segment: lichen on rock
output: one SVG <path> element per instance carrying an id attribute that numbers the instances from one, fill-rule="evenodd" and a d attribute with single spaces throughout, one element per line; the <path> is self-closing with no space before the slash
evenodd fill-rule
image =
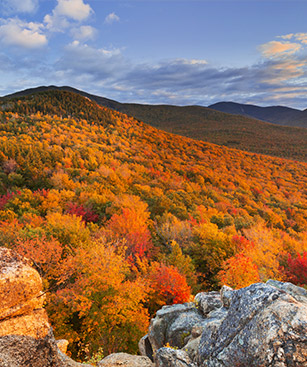
<path id="1" fill-rule="evenodd" d="M 195 298 L 197 309 L 191 312 L 191 304 L 167 306 L 158 311 L 150 326 L 147 343 L 150 342 L 154 352 L 156 367 L 172 367 L 184 365 L 188 367 L 198 366 L 205 367 L 268 367 L 307 367 L 307 291 L 290 283 L 279 282 L 270 280 L 266 283 L 257 283 L 238 290 L 233 290 L 228 287 L 222 287 L 220 294 L 214 292 L 198 294 Z M 177 329 L 172 326 L 178 324 L 185 325 L 185 330 L 190 330 L 190 336 L 184 339 L 183 346 L 176 337 Z M 169 344 L 177 349 L 164 348 Z M 169 332 L 174 329 L 174 335 Z"/>

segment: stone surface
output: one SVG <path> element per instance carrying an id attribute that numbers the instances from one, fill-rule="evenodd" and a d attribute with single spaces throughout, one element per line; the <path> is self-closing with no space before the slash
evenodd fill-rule
<path id="1" fill-rule="evenodd" d="M 99 362 L 98 363 L 98 367 L 119 367 L 117 366 L 126 367 L 152 367 L 154 366 L 152 362 L 148 357 L 144 356 L 140 356 L 132 355 L 125 353 L 115 353 L 106 357 Z"/>
<path id="2" fill-rule="evenodd" d="M 288 282 L 284 282 L 273 280 L 268 280 L 266 284 L 267 284 L 274 287 L 286 292 L 287 293 L 297 300 L 297 301 L 307 303 L 307 290 L 301 287 L 296 286 L 293 284 Z"/>
<path id="3" fill-rule="evenodd" d="M 153 352 L 151 344 L 149 340 L 148 335 L 145 335 L 145 336 L 141 338 L 138 345 L 140 353 L 143 356 L 145 356 L 149 358 L 153 361 Z"/>
<path id="4" fill-rule="evenodd" d="M 5 248 L 0 248 L 0 303 L 1 307 L 0 312 L 0 319 L 11 317 L 22 314 L 34 309 L 42 307 L 44 300 L 42 296 L 42 281 L 37 271 L 32 268 L 18 255 Z"/>
<path id="5" fill-rule="evenodd" d="M 242 289 L 234 291 L 232 295 L 228 294 L 227 301 L 228 312 L 221 324 L 214 330 L 208 332 L 204 329 L 199 346 L 198 364 L 208 367 L 231 367 L 236 365 L 241 366 L 259 367 L 274 366 L 282 367 L 307 366 L 307 304 L 299 302 L 284 291 L 266 284 L 258 283 Z"/>
<path id="6" fill-rule="evenodd" d="M 197 305 L 197 306 L 204 315 L 206 315 L 210 312 L 219 308 L 222 306 L 221 296 L 219 292 L 210 292 L 208 293 L 198 293 L 195 297 L 195 301 Z"/>
<path id="7" fill-rule="evenodd" d="M 28 265 L 27 261 L 23 259 L 18 255 L 11 251 L 5 248 L 0 248 L 0 367 L 78 367 L 82 365 L 73 361 L 68 357 L 61 353 L 56 344 L 48 319 L 46 312 L 43 308 L 42 281 L 38 273 Z"/>
<path id="8" fill-rule="evenodd" d="M 203 367 L 307 367 L 307 291 L 290 283 L 285 283 L 271 280 L 266 283 L 258 283 L 239 290 L 234 290 L 226 286 L 222 287 L 220 294 L 214 292 L 198 294 L 195 302 L 198 314 L 192 304 L 176 305 L 164 307 L 158 311 L 156 317 L 152 320 L 147 340 L 153 347 L 156 367 L 188 367 L 193 365 Z M 182 349 L 164 347 L 171 345 Z M 184 335 L 183 330 L 190 332 Z"/>
<path id="9" fill-rule="evenodd" d="M 155 363 L 156 367 L 194 367 L 193 363 L 186 352 L 182 350 L 178 350 L 166 347 L 162 347 L 164 348 L 161 348 L 157 351 L 155 359 Z"/>
<path id="10" fill-rule="evenodd" d="M 156 317 L 152 319 L 149 329 L 148 338 L 154 352 L 168 343 L 171 346 L 180 348 L 184 346 L 185 338 L 190 335 L 194 326 L 200 324 L 203 320 L 203 315 L 197 308 L 194 303 L 187 303 L 180 305 L 164 306 L 156 313 Z"/>

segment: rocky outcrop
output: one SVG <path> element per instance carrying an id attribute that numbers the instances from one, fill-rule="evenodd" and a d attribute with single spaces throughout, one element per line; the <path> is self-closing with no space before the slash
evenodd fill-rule
<path id="1" fill-rule="evenodd" d="M 42 281 L 38 273 L 23 259 L 18 255 L 11 251 L 5 248 L 0 248 L 0 367 L 77 367 L 82 365 L 73 361 L 62 353 L 58 348 L 51 329 L 46 312 L 43 307 L 44 297 L 42 290 Z"/>
<path id="2" fill-rule="evenodd" d="M 266 284 L 258 283 L 239 290 L 233 290 L 228 287 L 223 287 L 220 292 L 201 293 L 196 296 L 194 304 L 190 304 L 167 306 L 158 311 L 156 317 L 151 321 L 147 341 L 153 349 L 153 355 L 157 367 L 193 366 L 214 367 L 300 367 L 307 366 L 307 291 L 290 283 L 285 283 L 269 280 Z M 146 353 L 144 347 L 141 352 Z M 151 349 L 147 346 L 147 351 Z"/>
<path id="3" fill-rule="evenodd" d="M 169 344 L 174 347 L 182 348 L 187 342 L 195 325 L 201 325 L 203 320 L 203 316 L 200 310 L 196 307 L 194 303 L 187 303 L 183 304 L 179 304 L 170 306 L 165 306 L 156 313 L 156 317 L 152 320 L 149 329 L 148 336 L 153 352 L 166 345 Z"/>
<path id="4" fill-rule="evenodd" d="M 132 355 L 125 353 L 115 353 L 108 356 L 101 360 L 98 364 L 99 367 L 149 367 L 153 367 L 153 364 L 149 358 L 144 356 L 140 356 Z"/>
<path id="5" fill-rule="evenodd" d="M 180 350 L 174 349 L 167 347 L 163 347 L 158 350 L 155 356 L 155 363 L 156 367 L 182 367 L 193 366 L 193 362 L 191 360 L 189 356 L 184 350 Z"/>

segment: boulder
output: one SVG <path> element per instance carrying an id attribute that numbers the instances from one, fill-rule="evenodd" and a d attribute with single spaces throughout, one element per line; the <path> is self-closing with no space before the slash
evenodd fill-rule
<path id="1" fill-rule="evenodd" d="M 267 284 L 257 283 L 245 288 L 234 291 L 227 290 L 224 295 L 228 310 L 225 318 L 215 330 L 204 329 L 199 346 L 198 364 L 209 367 L 227 367 L 238 366 L 263 367 L 267 366 L 290 367 L 307 366 L 307 304 L 298 301 L 285 291 Z"/>
<path id="2" fill-rule="evenodd" d="M 152 362 L 148 357 L 142 356 L 132 355 L 125 353 L 113 353 L 115 354 L 111 354 L 103 359 L 99 362 L 98 363 L 98 367 L 116 367 L 120 366 L 121 367 L 154 367 L 154 366 Z"/>
<path id="3" fill-rule="evenodd" d="M 237 290 L 224 286 L 220 292 L 201 293 L 196 296 L 195 304 L 191 303 L 180 305 L 166 306 L 157 312 L 156 316 L 151 322 L 147 341 L 153 348 L 156 367 L 189 367 L 193 366 L 214 367 L 307 367 L 307 291 L 290 283 L 285 283 L 271 280 L 266 283 L 259 283 L 253 284 L 248 287 Z"/>
<path id="4" fill-rule="evenodd" d="M 44 297 L 42 290 L 42 281 L 37 271 L 30 267 L 26 260 L 15 253 L 5 248 L 0 248 L 0 367 L 77 367 L 82 365 L 75 362 L 60 352 L 56 344 L 52 330 L 49 324 L 47 314 L 43 307 Z"/>
<path id="5" fill-rule="evenodd" d="M 186 338 L 189 337 L 194 326 L 201 324 L 204 318 L 200 310 L 196 307 L 195 303 L 187 303 L 183 304 L 179 304 L 168 306 L 163 306 L 162 309 L 158 310 L 155 317 L 151 321 L 148 334 L 148 338 L 154 353 L 160 348 L 168 344 L 173 347 L 182 348 L 186 343 Z"/>

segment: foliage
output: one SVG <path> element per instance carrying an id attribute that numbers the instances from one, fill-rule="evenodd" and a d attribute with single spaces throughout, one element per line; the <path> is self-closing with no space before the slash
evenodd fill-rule
<path id="1" fill-rule="evenodd" d="M 288 254 L 287 263 L 284 269 L 284 271 L 288 279 L 295 284 L 301 286 L 307 285 L 307 251 L 302 254 L 298 253 L 296 257 L 295 257 L 290 254 Z"/>
<path id="2" fill-rule="evenodd" d="M 113 248 L 103 243 L 93 243 L 91 247 L 86 249 L 78 248 L 72 258 L 64 264 L 66 272 L 69 276 L 69 281 L 65 288 L 58 290 L 52 297 L 52 302 L 48 307 L 57 335 L 68 337 L 72 345 L 74 353 L 88 351 L 89 355 L 97 353 L 100 347 L 109 354 L 118 350 L 136 352 L 137 342 L 146 331 L 148 326 L 148 314 L 143 305 L 146 299 L 146 291 L 145 284 L 141 279 L 128 280 L 129 271 L 129 264 L 123 257 L 115 253 Z M 78 354 L 79 359 L 85 356 Z"/>
<path id="3" fill-rule="evenodd" d="M 150 310 L 155 310 L 159 309 L 162 305 L 166 304 L 170 305 L 171 304 L 183 303 L 190 300 L 190 288 L 187 284 L 185 277 L 179 273 L 178 269 L 172 265 L 168 266 L 164 264 L 158 263 L 153 263 L 149 275 L 149 282 L 152 291 L 150 297 L 149 306 Z"/>
<path id="4" fill-rule="evenodd" d="M 221 284 L 229 286 L 236 289 L 242 288 L 254 283 L 260 282 L 260 279 L 257 266 L 253 262 L 253 260 L 242 253 L 239 253 L 234 256 L 228 259 L 223 265 L 223 270 L 219 274 L 219 279 Z"/>
<path id="5" fill-rule="evenodd" d="M 305 255 L 296 256 L 307 252 L 307 192 L 306 188 L 307 164 L 294 161 L 247 153 L 166 133 L 118 112 L 98 106 L 84 98 L 65 92 L 49 92 L 16 99 L 0 100 L 0 245 L 12 248 L 30 258 L 42 275 L 48 292 L 47 305 L 56 336 L 70 339 L 72 355 L 82 357 L 94 355 L 102 345 L 105 353 L 122 350 L 136 352 L 137 338 L 145 333 L 149 318 L 162 304 L 189 300 L 191 291 L 218 289 L 221 280 L 238 288 L 258 279 L 264 281 L 269 278 L 304 281 L 304 271 L 296 273 Z"/>

